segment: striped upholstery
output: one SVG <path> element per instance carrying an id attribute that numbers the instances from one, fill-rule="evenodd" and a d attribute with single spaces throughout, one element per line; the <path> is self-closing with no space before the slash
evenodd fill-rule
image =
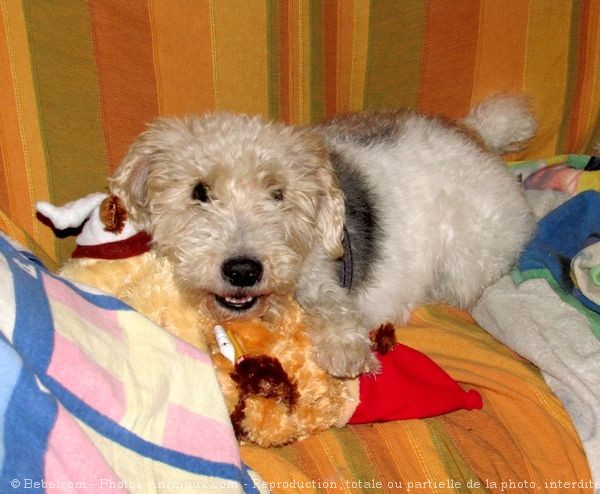
<path id="1" fill-rule="evenodd" d="M 584 152 L 600 135 L 600 5 L 597 1 L 541 0 L 292 0 L 87 0 L 0 1 L 0 228 L 7 231 L 9 218 L 22 228 L 32 248 L 39 244 L 51 260 L 65 259 L 73 244 L 55 241 L 52 232 L 37 221 L 32 204 L 40 198 L 62 203 L 106 186 L 106 176 L 117 166 L 131 140 L 153 116 L 224 109 L 261 114 L 295 123 L 313 122 L 341 111 L 398 106 L 406 106 L 454 117 L 465 112 L 472 103 L 495 91 L 523 91 L 530 93 L 542 125 L 540 135 L 524 157 L 544 157 L 561 152 Z"/>

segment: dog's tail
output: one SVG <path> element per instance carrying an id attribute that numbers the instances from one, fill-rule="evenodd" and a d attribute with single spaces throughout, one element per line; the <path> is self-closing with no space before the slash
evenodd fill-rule
<path id="1" fill-rule="evenodd" d="M 472 108 L 469 114 L 458 122 L 464 126 L 478 133 L 484 143 L 490 150 L 500 154 L 519 150 L 536 134 L 538 127 L 537 121 L 531 110 L 527 97 L 523 95 L 500 94 L 487 98 Z"/>

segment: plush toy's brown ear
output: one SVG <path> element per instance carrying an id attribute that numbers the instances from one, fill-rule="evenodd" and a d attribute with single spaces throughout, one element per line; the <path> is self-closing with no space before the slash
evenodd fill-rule
<path id="1" fill-rule="evenodd" d="M 238 385 L 240 398 L 230 416 L 237 438 L 241 440 L 247 439 L 248 434 L 242 425 L 245 418 L 246 399 L 251 396 L 258 396 L 279 401 L 286 405 L 291 412 L 300 397 L 295 383 L 291 380 L 277 358 L 262 354 L 246 356 L 238 361 L 230 375 L 233 381 Z"/>
<path id="2" fill-rule="evenodd" d="M 100 205 L 99 213 L 100 219 L 106 231 L 118 234 L 122 232 L 128 217 L 127 211 L 122 201 L 116 195 L 110 195 L 104 199 Z"/>
<path id="3" fill-rule="evenodd" d="M 268 355 L 253 355 L 244 357 L 237 362 L 230 376 L 237 384 L 240 390 L 240 394 L 245 396 L 252 395 L 262 396 L 266 398 L 274 398 L 281 401 L 291 408 L 296 404 L 298 397 L 298 393 L 296 385 L 290 378 L 277 359 Z"/>

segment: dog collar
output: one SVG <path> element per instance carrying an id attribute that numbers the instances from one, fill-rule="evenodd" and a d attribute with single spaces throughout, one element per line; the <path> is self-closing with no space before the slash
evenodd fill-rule
<path id="1" fill-rule="evenodd" d="M 344 225 L 342 242 L 344 253 L 340 261 L 341 263 L 341 267 L 339 275 L 339 283 L 342 288 L 346 288 L 349 292 L 352 287 L 353 263 L 350 238 L 347 228 Z"/>
<path id="2" fill-rule="evenodd" d="M 109 260 L 115 260 L 128 258 L 137 256 L 149 251 L 151 247 L 152 240 L 149 234 L 143 231 L 141 231 L 136 234 L 123 240 L 92 245 L 77 245 L 72 255 L 73 258 L 91 258 Z"/>

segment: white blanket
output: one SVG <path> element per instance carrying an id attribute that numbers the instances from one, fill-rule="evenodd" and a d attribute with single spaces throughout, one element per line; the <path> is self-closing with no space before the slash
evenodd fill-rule
<path id="1" fill-rule="evenodd" d="M 516 287 L 511 278 L 507 276 L 486 291 L 472 313 L 479 324 L 500 341 L 540 368 L 547 383 L 561 400 L 568 411 L 581 438 L 596 483 L 600 481 L 600 342 L 593 333 L 586 317 L 570 305 L 562 301 L 546 280 L 540 279 L 529 280 Z"/>

